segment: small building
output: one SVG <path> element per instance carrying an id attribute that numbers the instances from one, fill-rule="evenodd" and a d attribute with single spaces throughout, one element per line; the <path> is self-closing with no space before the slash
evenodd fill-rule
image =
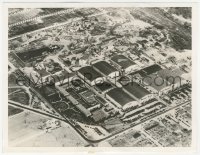
<path id="1" fill-rule="evenodd" d="M 138 106 L 139 103 L 133 98 L 128 94 L 121 89 L 122 88 L 115 88 L 111 90 L 106 93 L 106 98 L 109 100 L 119 109 L 125 110 L 131 107 Z"/>
<path id="2" fill-rule="evenodd" d="M 132 82 L 127 83 L 127 84 L 122 87 L 125 92 L 135 99 L 140 103 L 145 102 L 153 98 L 154 96 L 154 95 L 144 88 L 137 83 L 132 81 Z"/>
<path id="3" fill-rule="evenodd" d="M 119 76 L 119 71 L 114 67 L 112 65 L 105 61 L 98 61 L 100 62 L 95 62 L 97 63 L 93 64 L 94 69 L 101 73 L 102 74 L 107 77 L 113 78 Z"/>
<path id="4" fill-rule="evenodd" d="M 116 65 L 116 67 L 122 71 L 124 71 L 126 73 L 130 73 L 139 69 L 139 66 L 131 60 L 126 57 L 123 55 L 116 55 L 111 58 L 111 59 L 114 65 Z"/>
<path id="5" fill-rule="evenodd" d="M 105 77 L 103 77 L 103 75 L 96 71 L 93 67 L 89 66 L 84 66 L 86 67 L 83 67 L 77 71 L 77 75 L 80 77 L 86 82 L 92 86 L 98 83 L 103 83 L 105 81 Z"/>

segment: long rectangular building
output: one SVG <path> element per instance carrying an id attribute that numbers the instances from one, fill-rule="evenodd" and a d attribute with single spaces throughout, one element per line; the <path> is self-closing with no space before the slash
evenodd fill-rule
<path id="1" fill-rule="evenodd" d="M 185 83 L 185 80 L 180 76 L 178 72 L 172 71 L 168 69 L 164 69 L 159 71 L 158 72 L 157 74 L 162 78 L 171 85 L 176 88 L 180 86 Z"/>
<path id="2" fill-rule="evenodd" d="M 111 59 L 113 63 L 117 66 L 118 66 L 119 69 L 124 70 L 125 73 L 129 73 L 137 70 L 138 69 L 138 65 L 131 60 L 126 57 L 123 55 L 116 55 L 111 58 Z"/>
<path id="3" fill-rule="evenodd" d="M 134 106 L 138 106 L 139 103 L 132 97 L 121 89 L 122 88 L 115 88 L 111 90 L 106 93 L 106 98 L 108 99 L 116 106 L 120 109 L 126 110 L 127 109 Z"/>
<path id="4" fill-rule="evenodd" d="M 127 84 L 122 87 L 124 91 L 139 102 L 141 103 L 149 100 L 153 98 L 154 97 L 152 93 L 151 93 L 146 89 L 141 86 L 137 83 L 132 81 L 132 82 L 127 83 Z"/>
<path id="5" fill-rule="evenodd" d="M 144 83 L 152 88 L 160 95 L 162 94 L 166 94 L 170 91 L 181 86 L 181 85 L 186 83 L 186 80 L 181 77 L 177 72 L 169 70 L 170 69 L 163 69 L 161 70 L 160 70 L 156 73 L 151 74 L 145 77 L 143 77 L 143 81 Z"/>
<path id="6" fill-rule="evenodd" d="M 95 62 L 97 63 L 93 64 L 94 69 L 101 73 L 102 74 L 107 77 L 113 78 L 119 76 L 119 71 L 114 67 L 112 65 L 105 61 L 98 61 L 100 62 Z"/>
<path id="7" fill-rule="evenodd" d="M 101 83 L 105 81 L 105 77 L 94 69 L 94 68 L 90 66 L 86 66 L 84 67 L 83 67 L 77 71 L 78 76 L 82 78 L 84 81 L 93 86 L 94 85 L 98 83 Z"/>
<path id="8" fill-rule="evenodd" d="M 145 85 L 151 87 L 154 92 L 160 94 L 158 95 L 165 94 L 171 90 L 171 86 L 167 83 L 166 82 L 164 79 L 156 74 L 152 74 L 148 75 L 149 76 L 143 78 L 143 82 Z"/>

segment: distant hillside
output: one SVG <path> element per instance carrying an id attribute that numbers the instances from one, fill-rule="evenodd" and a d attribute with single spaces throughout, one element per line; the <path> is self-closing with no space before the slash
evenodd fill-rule
<path id="1" fill-rule="evenodd" d="M 182 15 L 184 18 L 189 19 L 187 18 L 191 19 L 192 17 L 192 8 L 190 7 L 170 7 L 172 8 L 168 8 L 168 13 L 176 14 L 177 15 Z"/>

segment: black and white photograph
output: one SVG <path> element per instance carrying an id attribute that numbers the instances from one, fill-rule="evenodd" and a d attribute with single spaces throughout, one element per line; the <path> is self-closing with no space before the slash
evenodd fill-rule
<path id="1" fill-rule="evenodd" d="M 167 6 L 152 5 L 143 7 L 129 4 L 123 5 L 96 5 L 91 6 L 55 5 L 22 6 L 18 5 L 7 8 L 8 60 L 8 77 L 7 126 L 7 141 L 8 147 L 19 148 L 67 148 L 71 147 L 80 148 L 84 147 L 95 148 L 105 147 L 110 148 L 147 148 L 151 149 L 162 148 L 191 148 L 193 143 L 193 117 L 192 108 L 195 106 L 192 99 L 192 71 L 193 66 L 192 55 L 192 50 L 193 6 Z"/>

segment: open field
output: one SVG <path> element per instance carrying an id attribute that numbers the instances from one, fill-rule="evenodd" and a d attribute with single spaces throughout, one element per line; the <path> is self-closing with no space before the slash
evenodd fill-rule
<path id="1" fill-rule="evenodd" d="M 8 123 L 9 141 L 9 146 L 14 146 L 21 147 L 19 146 L 28 147 L 32 147 L 36 146 L 45 147 L 51 147 L 78 146 L 83 146 L 87 144 L 84 140 L 80 138 L 76 132 L 67 124 L 63 122 L 62 124 L 61 122 L 61 127 L 56 129 L 49 133 L 47 133 L 43 130 L 39 128 L 45 123 L 43 122 L 45 122 L 51 118 L 45 117 L 44 116 L 29 112 L 22 112 L 22 113 L 15 116 L 9 119 Z"/>

